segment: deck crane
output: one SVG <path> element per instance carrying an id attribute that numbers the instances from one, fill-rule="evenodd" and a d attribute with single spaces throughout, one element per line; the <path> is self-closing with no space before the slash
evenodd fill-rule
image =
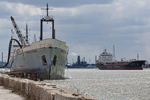
<path id="1" fill-rule="evenodd" d="M 11 16 L 10 15 L 11 20 L 16 32 L 19 39 L 19 41 L 20 41 L 22 46 L 26 46 L 25 40 L 22 34 L 21 33 L 21 32 L 18 27 L 13 17 Z"/>

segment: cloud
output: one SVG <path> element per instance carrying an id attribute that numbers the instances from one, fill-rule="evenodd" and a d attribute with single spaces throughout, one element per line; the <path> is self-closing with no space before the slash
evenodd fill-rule
<path id="1" fill-rule="evenodd" d="M 77 56 L 78 54 L 74 52 L 70 53 L 71 56 Z"/>
<path id="2" fill-rule="evenodd" d="M 85 0 L 80 1 L 74 0 L 69 1 L 71 0 L 62 0 L 64 1 L 56 0 L 45 0 L 44 2 L 40 0 L 29 0 L 31 1 L 25 0 L 12 0 L 14 1 L 10 0 L 0 0 L 2 1 L 6 1 L 12 3 L 20 3 L 28 5 L 35 5 L 39 7 L 47 5 L 45 4 L 47 3 L 50 5 L 48 6 L 57 7 L 72 7 L 84 5 L 89 4 L 108 4 L 113 2 L 113 0 L 87 0 L 89 1 Z"/>
<path id="3" fill-rule="evenodd" d="M 30 34 L 36 34 L 37 40 L 39 36 L 40 30 L 40 21 L 41 15 L 45 15 L 46 11 L 42 11 L 41 8 L 45 7 L 47 2 L 49 3 L 49 7 L 53 7 L 54 10 L 49 11 L 49 14 L 53 16 L 55 21 L 56 38 L 60 40 L 65 41 L 69 47 L 69 54 L 68 56 L 71 63 L 72 58 L 76 59 L 75 56 L 80 55 L 82 59 L 82 57 L 86 57 L 87 62 L 91 57 L 91 62 L 94 62 L 95 55 L 99 55 L 103 50 L 105 46 L 108 51 L 112 52 L 112 46 L 115 45 L 116 49 L 116 58 L 119 59 L 125 57 L 131 59 L 138 54 L 146 58 L 150 61 L 150 57 L 143 53 L 148 53 L 149 47 L 149 38 L 148 40 L 150 29 L 150 12 L 149 14 L 150 5 L 149 7 L 150 1 L 148 0 L 92 0 L 72 1 L 68 0 L 58 1 L 59 0 L 52 1 L 48 1 L 48 0 L 44 2 L 40 0 L 32 0 L 28 1 L 24 0 L 1 0 L 0 3 L 0 34 L 1 38 L 6 38 L 1 40 L 2 44 L 8 45 L 7 41 L 9 41 L 11 33 L 10 31 L 13 27 L 9 16 L 13 16 L 16 22 L 20 29 L 20 30 L 24 30 L 27 22 L 30 30 Z M 50 23 L 44 23 L 44 38 L 51 37 L 50 29 L 51 25 Z M 7 51 L 7 47 L 4 47 L 1 43 L 0 48 L 1 47 L 0 51 Z"/>

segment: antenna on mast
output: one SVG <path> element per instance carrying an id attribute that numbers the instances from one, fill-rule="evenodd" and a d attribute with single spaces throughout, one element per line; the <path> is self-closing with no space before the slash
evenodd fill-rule
<path id="1" fill-rule="evenodd" d="M 49 8 L 48 7 L 48 2 L 47 4 L 47 9 L 46 7 L 47 12 L 47 16 L 48 16 L 48 12 Z"/>
<path id="2" fill-rule="evenodd" d="M 47 14 L 45 15 L 50 16 L 48 14 L 48 10 L 53 10 L 53 8 L 49 8 L 48 6 L 48 2 L 46 8 L 41 8 L 42 10 L 46 10 L 46 11 Z"/>

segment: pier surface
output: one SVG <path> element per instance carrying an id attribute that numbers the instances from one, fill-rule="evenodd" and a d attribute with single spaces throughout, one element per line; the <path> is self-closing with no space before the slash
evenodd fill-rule
<path id="1" fill-rule="evenodd" d="M 25 100 L 25 98 L 21 97 L 21 96 L 11 92 L 13 91 L 11 90 L 6 89 L 2 86 L 0 86 L 0 100 Z"/>
<path id="2" fill-rule="evenodd" d="M 42 83 L 39 81 L 35 81 L 27 79 L 20 78 L 14 77 L 10 77 L 10 76 L 6 74 L 0 73 L 0 86 L 5 86 L 21 92 L 27 96 L 32 100 L 97 100 L 86 96 L 84 96 L 70 89 L 58 87 L 55 85 L 47 83 Z M 12 100 L 11 98 L 10 100 Z"/>

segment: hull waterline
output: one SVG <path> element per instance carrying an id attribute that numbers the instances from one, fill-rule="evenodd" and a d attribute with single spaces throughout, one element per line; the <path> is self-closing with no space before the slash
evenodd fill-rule
<path id="1" fill-rule="evenodd" d="M 138 67 L 134 68 L 135 67 L 130 67 L 128 68 L 98 68 L 101 70 L 143 70 L 143 68 L 142 67 Z"/>

